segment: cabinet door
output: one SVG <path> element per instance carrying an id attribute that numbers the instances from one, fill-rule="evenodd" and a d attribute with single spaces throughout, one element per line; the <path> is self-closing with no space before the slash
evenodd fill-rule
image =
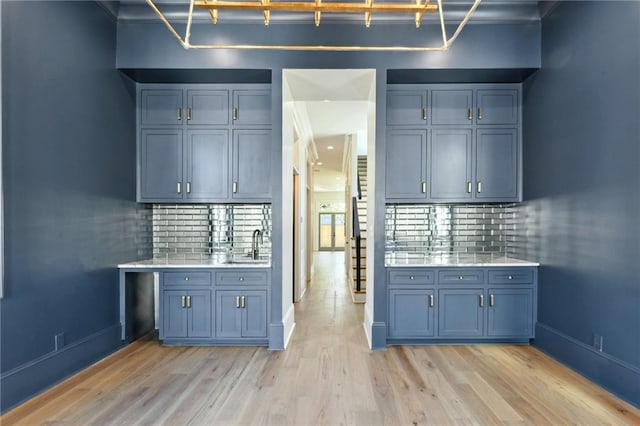
<path id="1" fill-rule="evenodd" d="M 476 124 L 499 124 L 514 125 L 518 123 L 519 113 L 519 108 L 518 91 L 515 89 L 495 89 L 491 90 L 477 90 L 477 101 Z"/>
<path id="2" fill-rule="evenodd" d="M 475 289 L 440 289 L 438 292 L 438 336 L 443 337 L 449 337 L 468 338 L 481 337 L 483 334 L 483 328 L 484 296 L 482 287 Z"/>
<path id="3" fill-rule="evenodd" d="M 223 338 L 234 338 L 241 337 L 242 329 L 242 311 L 240 307 L 240 293 L 236 291 L 216 291 L 216 337 Z"/>
<path id="4" fill-rule="evenodd" d="M 188 292 L 189 302 L 189 308 L 187 309 L 188 317 L 188 329 L 187 333 L 188 337 L 210 338 L 212 336 L 211 321 L 212 306 L 211 301 L 211 290 L 193 290 Z"/>
<path id="5" fill-rule="evenodd" d="M 468 129 L 433 129 L 431 135 L 430 170 L 430 199 L 463 201 L 472 198 L 471 189 L 472 184 L 471 179 L 472 131 Z"/>
<path id="6" fill-rule="evenodd" d="M 188 321 L 187 317 L 188 311 L 184 305 L 186 298 L 186 293 L 181 290 L 166 290 L 162 292 L 162 321 L 160 329 L 160 339 L 171 338 L 180 338 L 187 337 L 188 331 L 187 325 Z"/>
<path id="7" fill-rule="evenodd" d="M 242 316 L 242 337 L 266 337 L 267 333 L 267 291 L 245 291 L 241 294 L 244 299 L 243 307 L 241 308 Z"/>
<path id="8" fill-rule="evenodd" d="M 533 337 L 533 289 L 510 288 L 506 289 L 502 288 L 500 289 L 489 289 L 488 325 L 487 334 L 490 337 L 512 337 L 529 338 Z"/>
<path id="9" fill-rule="evenodd" d="M 517 201 L 519 193 L 518 172 L 518 129 L 478 129 L 476 135 L 476 199 L 492 199 L 496 201 Z"/>
<path id="10" fill-rule="evenodd" d="M 233 104 L 232 117 L 233 125 L 238 126 L 249 125 L 270 126 L 272 121 L 271 112 L 271 90 L 233 90 Z"/>
<path id="11" fill-rule="evenodd" d="M 171 90 L 141 89 L 140 121 L 142 126 L 149 126 L 182 125 L 184 117 L 183 104 L 183 90 Z"/>
<path id="12" fill-rule="evenodd" d="M 473 91 L 471 90 L 443 89 L 431 90 L 431 108 L 432 112 L 431 123 L 434 125 L 471 125 L 473 122 L 472 98 Z"/>
<path id="13" fill-rule="evenodd" d="M 398 337 L 413 338 L 432 337 L 434 333 L 433 323 L 434 319 L 434 307 L 430 305 L 433 300 L 434 294 L 433 290 L 428 289 L 420 290 L 399 290 L 390 290 L 389 311 L 389 337 L 398 338 Z"/>
<path id="14" fill-rule="evenodd" d="M 223 126 L 229 124 L 229 95 L 227 90 L 187 90 L 187 125 L 210 125 L 215 126 L 219 125 Z"/>
<path id="15" fill-rule="evenodd" d="M 179 200 L 183 198 L 184 187 L 182 189 L 183 165 L 183 155 L 182 130 L 157 129 L 153 130 L 141 130 L 140 162 L 140 201 L 167 200 Z"/>
<path id="16" fill-rule="evenodd" d="M 422 130 L 392 130 L 387 133 L 385 163 L 386 161 L 385 193 L 387 199 L 423 199 L 427 196 L 426 191 L 427 138 L 427 132 Z"/>
<path id="17" fill-rule="evenodd" d="M 229 143 L 227 130 L 192 130 L 187 132 L 187 182 L 185 186 L 186 195 L 187 199 L 199 200 L 214 199 L 218 200 L 228 198 L 229 190 L 228 178 L 229 172 Z"/>
<path id="18" fill-rule="evenodd" d="M 389 90 L 387 94 L 387 126 L 399 126 L 412 125 L 423 126 L 427 124 L 428 115 L 427 96 L 427 91 L 401 90 Z"/>
<path id="19" fill-rule="evenodd" d="M 258 130 L 234 130 L 233 135 L 233 188 L 232 199 L 267 199 L 271 197 L 271 130 L 265 129 Z"/>

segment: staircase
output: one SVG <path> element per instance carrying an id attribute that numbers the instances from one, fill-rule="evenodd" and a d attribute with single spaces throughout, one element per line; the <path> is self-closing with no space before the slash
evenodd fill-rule
<path id="1" fill-rule="evenodd" d="M 367 209 L 367 156 L 358 156 L 357 167 L 357 171 L 360 182 L 360 190 L 361 198 L 357 199 L 357 213 L 360 225 L 361 245 L 360 254 L 361 258 L 360 265 L 360 289 L 357 288 L 357 267 L 358 269 L 356 242 L 356 237 L 351 237 L 350 249 L 351 253 L 351 271 L 350 277 L 352 285 L 350 286 L 354 303 L 364 303 L 366 292 L 366 249 Z"/>

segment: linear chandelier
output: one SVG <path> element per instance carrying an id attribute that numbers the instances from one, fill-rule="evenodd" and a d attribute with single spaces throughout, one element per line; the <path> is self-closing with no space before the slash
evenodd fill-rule
<path id="1" fill-rule="evenodd" d="M 329 51 L 446 51 L 456 39 L 469 20 L 473 13 L 480 4 L 481 0 L 475 0 L 466 14 L 461 21 L 452 35 L 448 37 L 445 25 L 443 7 L 443 0 L 436 0 L 437 4 L 432 4 L 427 0 L 415 0 L 415 3 L 374 3 L 374 0 L 366 0 L 362 3 L 325 2 L 321 0 L 305 1 L 277 1 L 265 0 L 243 1 L 221 0 L 190 0 L 187 17 L 187 21 L 184 37 L 179 33 L 174 26 L 160 10 L 152 0 L 146 0 L 147 4 L 152 8 L 173 35 L 185 49 L 239 49 Z M 315 26 L 320 26 L 321 18 L 323 13 L 337 14 L 363 14 L 365 27 L 369 29 L 372 15 L 377 13 L 392 14 L 409 14 L 413 16 L 416 29 L 420 27 L 424 14 L 438 14 L 440 28 L 442 35 L 442 46 L 370 46 L 340 45 L 280 45 L 258 44 L 194 44 L 190 43 L 194 9 L 207 10 L 214 26 L 218 23 L 220 11 L 262 12 L 265 26 L 269 25 L 272 12 L 314 13 Z"/>

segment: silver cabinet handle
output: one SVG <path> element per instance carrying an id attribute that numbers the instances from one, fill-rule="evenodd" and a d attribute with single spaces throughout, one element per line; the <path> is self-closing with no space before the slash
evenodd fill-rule
<path id="1" fill-rule="evenodd" d="M 234 121 L 238 119 L 238 108 L 236 107 L 234 107 L 232 111 L 232 118 Z"/>
<path id="2" fill-rule="evenodd" d="M 470 181 L 468 181 L 467 186 L 467 193 L 471 194 L 472 192 L 472 182 Z"/>
<path id="3" fill-rule="evenodd" d="M 410 276 L 409 278 L 410 280 L 414 280 L 416 278 L 414 276 Z"/>
<path id="4" fill-rule="evenodd" d="M 236 183 L 235 180 L 232 184 L 232 191 L 233 193 L 237 193 L 238 187 L 237 181 Z"/>
<path id="5" fill-rule="evenodd" d="M 422 193 L 426 193 L 427 191 L 427 184 L 426 182 L 422 182 L 421 185 L 421 189 Z"/>
<path id="6" fill-rule="evenodd" d="M 494 296 L 495 295 L 491 294 L 489 296 L 489 306 L 492 307 L 494 306 Z"/>
<path id="7" fill-rule="evenodd" d="M 178 121 L 181 121 L 182 119 L 182 108 L 178 108 L 177 111 L 177 117 Z"/>
<path id="8" fill-rule="evenodd" d="M 434 296 L 435 295 L 431 294 L 429 296 L 429 307 L 434 307 Z"/>
<path id="9" fill-rule="evenodd" d="M 192 110 L 189 106 L 187 109 L 187 121 L 190 121 L 192 118 Z"/>
<path id="10" fill-rule="evenodd" d="M 423 120 L 427 120 L 427 108 L 422 108 L 422 118 Z"/>
<path id="11" fill-rule="evenodd" d="M 187 296 L 187 308 L 191 308 L 192 307 L 192 303 L 191 296 Z"/>
<path id="12" fill-rule="evenodd" d="M 239 277 L 239 281 L 244 281 L 244 277 Z"/>
<path id="13" fill-rule="evenodd" d="M 479 305 L 480 307 L 484 307 L 484 298 L 483 294 L 480 294 L 479 297 Z"/>
<path id="14" fill-rule="evenodd" d="M 477 193 L 481 193 L 482 191 L 482 183 L 483 182 L 479 181 L 477 183 Z"/>
<path id="15" fill-rule="evenodd" d="M 468 108 L 468 120 L 472 120 L 473 118 L 473 112 L 472 108 Z"/>
<path id="16" fill-rule="evenodd" d="M 241 308 L 245 308 L 246 306 L 245 296 L 241 296 Z"/>
<path id="17" fill-rule="evenodd" d="M 478 120 L 482 120 L 483 116 L 482 115 L 482 109 L 483 108 L 479 107 L 477 109 L 477 118 Z"/>
<path id="18" fill-rule="evenodd" d="M 185 281 L 189 281 L 189 277 L 187 277 L 189 276 L 185 277 L 184 281 L 185 279 Z"/>
<path id="19" fill-rule="evenodd" d="M 508 280 L 513 280 L 513 276 L 510 275 L 506 278 L 508 278 Z"/>
<path id="20" fill-rule="evenodd" d="M 187 193 L 191 193 L 191 182 L 187 182 L 186 185 L 186 191 Z"/>
<path id="21" fill-rule="evenodd" d="M 462 276 L 463 275 L 459 276 L 458 277 L 459 280 L 463 280 L 465 278 Z"/>
<path id="22" fill-rule="evenodd" d="M 186 308 L 186 296 L 181 296 L 181 306 L 182 308 Z"/>
<path id="23" fill-rule="evenodd" d="M 236 296 L 236 308 L 240 308 L 240 296 Z"/>
<path id="24" fill-rule="evenodd" d="M 181 194 L 182 190 L 182 184 L 181 182 L 177 182 L 177 193 L 180 194 Z"/>

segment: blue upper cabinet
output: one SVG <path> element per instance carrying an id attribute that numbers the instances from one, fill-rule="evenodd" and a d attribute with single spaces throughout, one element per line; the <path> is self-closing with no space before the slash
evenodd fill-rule
<path id="1" fill-rule="evenodd" d="M 237 127 L 242 126 L 270 126 L 272 118 L 271 115 L 271 90 L 242 89 L 244 90 L 233 90 L 232 124 Z"/>
<path id="2" fill-rule="evenodd" d="M 436 125 L 469 125 L 473 123 L 473 91 L 469 89 L 461 89 L 447 88 L 445 89 L 433 89 L 431 93 L 432 117 L 431 124 Z"/>
<path id="3" fill-rule="evenodd" d="M 413 130 L 395 129 L 387 132 L 385 158 L 386 170 L 385 193 L 388 200 L 424 200 L 427 196 L 427 183 L 426 179 L 427 165 L 427 130 Z"/>
<path id="4" fill-rule="evenodd" d="M 187 90 L 187 102 L 186 119 L 188 125 L 225 126 L 229 124 L 229 94 L 227 90 Z"/>
<path id="5" fill-rule="evenodd" d="M 180 201 L 183 197 L 183 135 L 181 129 L 148 129 L 141 132 L 140 138 L 139 169 L 139 199 L 143 202 L 149 202 L 157 200 Z"/>
<path id="6" fill-rule="evenodd" d="M 138 92 L 138 186 L 137 199 L 141 202 L 271 202 L 271 147 L 272 143 L 271 120 L 271 89 L 269 85 L 221 85 L 217 84 L 179 85 L 150 84 L 140 86 Z"/>
<path id="7" fill-rule="evenodd" d="M 183 91 L 178 89 L 173 89 L 169 90 L 165 89 L 142 89 L 140 92 L 140 124 L 143 126 L 180 126 L 184 123 L 183 98 Z"/>
<path id="8" fill-rule="evenodd" d="M 260 130 L 244 129 L 233 131 L 233 171 L 232 198 L 239 200 L 243 199 L 255 201 L 262 200 L 267 201 L 271 196 L 271 129 Z"/>
<path id="9" fill-rule="evenodd" d="M 467 202 L 471 203 L 498 202 L 517 202 L 522 200 L 521 139 L 521 89 L 519 84 L 444 84 L 440 85 L 389 85 L 387 100 L 387 126 L 385 188 L 386 199 L 392 202 Z M 425 141 L 417 141 L 420 136 Z"/>
<path id="10" fill-rule="evenodd" d="M 423 126 L 427 124 L 429 116 L 428 95 L 428 91 L 419 89 L 411 90 L 399 90 L 389 89 L 387 96 L 387 115 L 386 122 L 387 126 Z"/>
<path id="11" fill-rule="evenodd" d="M 214 129 L 210 130 L 189 130 L 187 134 L 187 168 L 185 188 L 186 198 L 191 200 L 226 199 L 229 194 L 229 144 L 228 131 L 224 129 Z"/>
<path id="12" fill-rule="evenodd" d="M 476 160 L 475 164 L 476 176 L 474 192 L 477 199 L 489 201 L 518 201 L 519 187 L 519 154 L 518 131 L 514 128 L 483 128 L 476 131 Z"/>
<path id="13" fill-rule="evenodd" d="M 466 201 L 472 199 L 472 184 L 471 180 L 472 170 L 472 129 L 433 129 L 431 135 L 431 163 L 429 185 L 431 199 L 438 200 Z"/>
<path id="14" fill-rule="evenodd" d="M 480 125 L 517 125 L 519 122 L 519 103 L 518 90 L 514 89 L 486 89 L 482 90 L 478 90 L 476 97 L 477 101 L 476 116 L 476 123 Z"/>

